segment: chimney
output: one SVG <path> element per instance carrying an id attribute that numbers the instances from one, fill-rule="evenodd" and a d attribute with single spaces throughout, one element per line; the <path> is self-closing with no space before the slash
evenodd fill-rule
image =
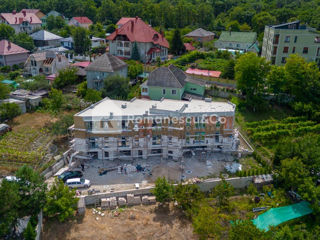
<path id="1" fill-rule="evenodd" d="M 17 23 L 17 17 L 15 17 L 15 23 Z"/>
<path id="2" fill-rule="evenodd" d="M 32 23 L 32 17 L 30 17 L 30 23 Z"/>
<path id="3" fill-rule="evenodd" d="M 133 32 L 134 28 L 134 21 L 131 21 L 131 32 Z"/>
<path id="4" fill-rule="evenodd" d="M 10 50 L 11 46 L 11 43 L 12 42 L 8 41 L 8 48 L 7 46 L 8 50 Z"/>
<path id="5" fill-rule="evenodd" d="M 16 14 L 16 10 L 13 10 L 12 13 L 14 16 Z"/>
<path id="6" fill-rule="evenodd" d="M 137 15 L 135 18 L 135 21 L 137 21 L 139 17 Z"/>
<path id="7" fill-rule="evenodd" d="M 24 9 L 22 12 L 25 18 L 26 14 L 26 11 Z"/>

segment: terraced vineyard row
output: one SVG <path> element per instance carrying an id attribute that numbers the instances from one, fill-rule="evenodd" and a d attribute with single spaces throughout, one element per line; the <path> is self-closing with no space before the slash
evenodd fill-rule
<path id="1" fill-rule="evenodd" d="M 20 130 L 19 132 L 10 132 L 5 135 L 0 141 L 0 165 L 3 166 L 10 165 L 14 166 L 15 165 L 28 164 L 34 166 L 38 165 L 42 160 L 46 153 L 47 147 L 51 140 L 51 137 L 47 130 L 43 129 L 39 130 L 28 129 L 24 130 Z"/>
<path id="2" fill-rule="evenodd" d="M 252 122 L 247 124 L 247 132 L 249 137 L 256 141 L 263 143 L 268 143 L 272 144 L 275 143 L 282 138 L 290 136 L 294 137 L 305 134 L 310 133 L 320 133 L 320 125 L 315 122 L 311 121 L 306 121 L 304 117 L 290 117 L 280 121 L 270 120 L 258 122 Z"/>

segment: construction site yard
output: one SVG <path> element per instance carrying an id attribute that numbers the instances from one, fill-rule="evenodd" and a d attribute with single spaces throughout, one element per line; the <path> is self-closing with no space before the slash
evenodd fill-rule
<path id="1" fill-rule="evenodd" d="M 158 177 L 166 177 L 169 181 L 177 183 L 182 180 L 184 181 L 192 178 L 205 177 L 218 177 L 222 171 L 223 173 L 226 165 L 234 161 L 235 157 L 230 154 L 224 153 L 204 153 L 200 151 L 195 151 L 195 156 L 184 157 L 181 161 L 164 159 L 160 157 L 149 157 L 147 160 L 139 159 L 127 161 L 123 160 L 113 160 L 115 161 L 92 159 L 83 161 L 84 165 L 83 178 L 90 180 L 91 184 L 90 190 L 93 189 L 100 192 L 107 192 L 132 189 L 135 188 L 135 183 L 139 183 L 139 187 L 145 187 L 152 186 Z M 89 189 L 80 189 L 85 195 Z M 74 170 L 81 170 L 80 163 L 79 163 L 77 168 L 72 169 Z M 140 166 L 143 170 L 137 172 L 137 166 Z M 52 177 L 48 182 L 49 184 L 54 181 Z M 103 174 L 99 174 L 105 170 L 108 170 Z M 61 172 L 68 169 L 64 168 Z"/>
<path id="2" fill-rule="evenodd" d="M 193 234 L 193 229 L 191 223 L 184 217 L 183 213 L 172 206 L 163 207 L 158 205 L 153 205 L 149 206 L 138 206 L 114 210 L 107 210 L 103 212 L 104 216 L 93 214 L 93 209 L 87 208 L 84 217 L 77 216 L 72 220 L 66 223 L 60 223 L 57 221 L 50 220 L 44 222 L 44 227 L 42 235 L 42 239 L 59 240 L 63 239 L 68 240 L 74 239 L 81 240 L 93 239 L 98 240 L 102 240 L 106 239 L 111 240 L 116 240 L 120 239 L 133 240 L 161 239 L 166 240 L 172 239 L 173 240 L 188 239 L 186 240 L 198 239 L 196 235 Z"/>

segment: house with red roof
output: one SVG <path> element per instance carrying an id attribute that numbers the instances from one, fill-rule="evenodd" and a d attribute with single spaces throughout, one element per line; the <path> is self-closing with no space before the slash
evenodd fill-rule
<path id="1" fill-rule="evenodd" d="M 47 16 L 39 9 L 22 9 L 20 12 L 26 11 L 24 12 L 28 13 L 32 13 L 36 15 L 39 19 L 44 18 L 42 17 Z"/>
<path id="2" fill-rule="evenodd" d="M 134 20 L 135 20 L 135 18 L 127 17 L 122 17 L 116 24 L 118 28 L 119 28 L 129 21 Z"/>
<path id="3" fill-rule="evenodd" d="M 193 43 L 184 43 L 184 44 L 186 51 L 190 52 L 188 51 L 194 51 L 196 48 L 191 44 Z"/>
<path id="4" fill-rule="evenodd" d="M 21 47 L 6 40 L 1 40 L 0 43 L 0 66 L 8 66 L 17 65 L 23 63 L 27 60 L 29 51 Z"/>
<path id="5" fill-rule="evenodd" d="M 24 32 L 29 34 L 37 29 L 40 29 L 41 27 L 42 22 L 36 14 L 28 12 L 24 10 L 18 13 L 15 10 L 11 13 L 0 13 L 0 23 L 4 23 L 9 25 L 14 28 L 16 33 Z"/>
<path id="6" fill-rule="evenodd" d="M 83 27 L 88 29 L 91 24 L 92 26 L 93 22 L 87 17 L 73 17 L 69 22 L 69 24 L 70 26 Z"/>
<path id="7" fill-rule="evenodd" d="M 154 30 L 151 26 L 147 24 L 139 17 L 133 18 L 122 18 L 118 23 L 120 22 L 121 27 L 119 28 L 107 37 L 107 40 L 109 40 L 109 53 L 113 55 L 117 56 L 121 58 L 128 59 L 132 58 L 135 51 L 137 51 L 140 60 L 147 63 L 150 62 L 155 61 L 158 57 L 162 60 L 166 60 L 168 56 L 169 43 L 168 42 L 163 35 Z"/>

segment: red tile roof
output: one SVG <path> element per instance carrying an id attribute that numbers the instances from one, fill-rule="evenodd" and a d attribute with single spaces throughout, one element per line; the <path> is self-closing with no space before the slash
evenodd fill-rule
<path id="1" fill-rule="evenodd" d="M 186 72 L 187 74 L 191 74 L 196 75 L 212 77 L 219 78 L 221 74 L 221 72 L 220 71 L 216 71 L 206 70 L 196 69 L 188 68 Z"/>
<path id="2" fill-rule="evenodd" d="M 0 15 L 2 19 L 3 19 L 11 25 L 18 24 L 20 24 L 25 21 L 29 22 L 31 24 L 41 24 L 42 22 L 34 13 L 30 13 L 26 12 L 25 14 L 21 12 L 19 13 L 1 13 Z"/>
<path id="3" fill-rule="evenodd" d="M 89 66 L 91 63 L 90 61 L 87 61 L 83 62 L 77 62 L 71 65 L 77 67 L 81 67 L 85 68 Z"/>
<path id="4" fill-rule="evenodd" d="M 93 22 L 87 17 L 74 17 L 72 18 L 81 24 L 92 24 Z"/>
<path id="5" fill-rule="evenodd" d="M 111 41 L 113 40 L 119 35 L 125 35 L 130 41 L 131 42 L 145 42 L 143 43 L 151 42 L 155 44 L 158 44 L 164 47 L 169 48 L 169 44 L 167 40 L 159 33 L 156 31 L 150 26 L 140 19 L 141 18 L 136 17 L 134 20 L 130 20 L 128 21 L 118 29 L 106 38 Z"/>
<path id="6" fill-rule="evenodd" d="M 1 40 L 0 43 L 0 55 L 10 55 L 17 54 L 28 53 L 29 51 L 21 47 L 6 40 Z"/>
<path id="7" fill-rule="evenodd" d="M 187 51 L 192 51 L 196 49 L 194 46 L 193 47 L 191 43 L 184 43 L 184 45 Z"/>
<path id="8" fill-rule="evenodd" d="M 122 17 L 116 24 L 117 26 L 122 25 L 123 25 L 129 21 L 131 20 L 135 20 L 135 18 L 126 17 Z"/>

